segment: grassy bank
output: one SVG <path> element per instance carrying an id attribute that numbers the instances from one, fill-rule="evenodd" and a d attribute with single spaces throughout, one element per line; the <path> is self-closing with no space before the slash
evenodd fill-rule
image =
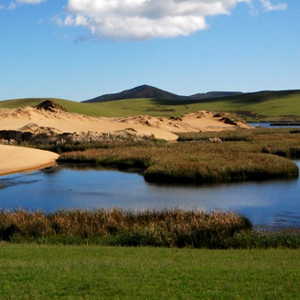
<path id="1" fill-rule="evenodd" d="M 191 183 L 198 184 L 205 183 L 256 180 L 263 180 L 273 178 L 296 178 L 299 174 L 298 166 L 287 158 L 295 158 L 300 156 L 300 132 L 285 129 L 281 130 L 256 129 L 254 130 L 243 130 L 218 133 L 214 132 L 205 133 L 181 134 L 179 139 L 186 142 L 172 144 L 148 142 L 143 144 L 136 144 L 116 143 L 101 145 L 96 149 L 90 149 L 83 151 L 75 151 L 61 154 L 59 162 L 88 163 L 110 167 L 127 168 L 140 168 L 144 170 L 144 177 L 148 182 L 169 183 Z M 215 140 L 220 141 L 215 144 Z"/>
<path id="2" fill-rule="evenodd" d="M 78 210 L 58 211 L 50 214 L 21 210 L 10 212 L 6 211 L 0 213 L 0 240 L 15 243 L 60 244 L 93 245 L 126 246 L 144 246 L 180 248 L 235 249 L 272 248 L 300 248 L 300 230 L 259 231 L 253 230 L 249 219 L 236 213 L 217 211 L 207 213 L 195 210 L 191 211 L 168 209 L 160 211 L 150 210 L 142 212 L 124 211 L 116 208 L 109 210 L 96 210 L 92 211 Z"/>
<path id="3" fill-rule="evenodd" d="M 216 251 L 188 249 L 105 247 L 16 245 L 0 244 L 0 278 L 1 282 L 0 291 L 0 299 L 297 299 L 299 295 L 300 265 L 299 250 L 252 250 Z"/>

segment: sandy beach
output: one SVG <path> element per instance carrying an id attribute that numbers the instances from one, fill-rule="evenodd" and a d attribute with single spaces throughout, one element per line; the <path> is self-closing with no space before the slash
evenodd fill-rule
<path id="1" fill-rule="evenodd" d="M 94 117 L 65 112 L 60 110 L 54 111 L 41 110 L 31 107 L 25 107 L 14 109 L 0 109 L 0 130 L 9 130 L 26 131 L 27 126 L 34 124 L 38 127 L 46 127 L 56 131 L 56 132 L 81 133 L 91 132 L 96 134 L 107 133 L 115 134 L 121 131 L 129 131 L 139 136 L 153 136 L 159 139 L 164 139 L 168 141 L 175 141 L 177 138 L 176 132 L 222 131 L 223 130 L 234 130 L 240 128 L 248 128 L 247 124 L 239 123 L 235 125 L 228 124 L 210 112 L 202 111 L 185 115 L 179 118 L 167 119 L 168 118 L 145 116 L 135 116 L 119 118 Z M 58 156 L 54 153 L 28 148 L 4 145 L 0 145 L 0 175 L 13 173 L 42 168 L 43 167 L 54 163 Z"/>
<path id="2" fill-rule="evenodd" d="M 59 156 L 58 154 L 47 151 L 23 147 L 12 146 L 4 145 L 0 145 L 0 175 L 4 175 L 21 172 L 30 171 L 43 168 L 48 166 L 54 164 L 56 160 Z"/>

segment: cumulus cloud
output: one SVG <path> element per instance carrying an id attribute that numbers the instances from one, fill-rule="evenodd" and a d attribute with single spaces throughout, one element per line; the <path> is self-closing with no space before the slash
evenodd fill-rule
<path id="1" fill-rule="evenodd" d="M 276 5 L 271 4 L 270 0 L 260 0 L 263 6 L 266 11 L 281 10 L 285 10 L 287 7 L 287 3 L 279 3 Z"/>
<path id="2" fill-rule="evenodd" d="M 230 14 L 230 11 L 239 3 L 244 2 L 249 4 L 252 0 L 69 0 L 66 9 L 67 15 L 62 22 L 68 26 L 83 26 L 89 29 L 95 35 L 102 38 L 121 40 L 147 40 L 157 38 L 168 38 L 182 35 L 186 36 L 203 29 L 207 28 L 206 17 L 223 14 Z"/>

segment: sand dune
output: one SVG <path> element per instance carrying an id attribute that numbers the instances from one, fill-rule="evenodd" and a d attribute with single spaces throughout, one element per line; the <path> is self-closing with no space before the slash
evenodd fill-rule
<path id="1" fill-rule="evenodd" d="M 50 111 L 29 107 L 15 109 L 0 109 L 0 130 L 24 130 L 28 124 L 35 124 L 40 127 L 49 127 L 61 132 L 77 133 L 92 132 L 99 134 L 104 133 L 115 133 L 119 131 L 128 129 L 137 135 L 142 136 L 148 136 L 152 135 L 159 139 L 164 139 L 168 141 L 175 141 L 177 138 L 176 132 L 222 131 L 223 130 L 234 130 L 240 128 L 250 128 L 241 122 L 235 125 L 227 124 L 219 117 L 215 117 L 213 113 L 204 111 L 188 114 L 179 118 L 170 119 L 146 116 L 137 116 L 118 118 L 94 117 L 65 112 L 60 110 Z M 39 168 L 48 164 L 52 163 L 57 159 L 58 155 L 50 152 L 33 149 L 0 145 L 0 175 L 32 169 Z"/>
<path id="2" fill-rule="evenodd" d="M 0 130 L 19 130 L 30 123 L 34 123 L 40 126 L 55 128 L 61 132 L 80 133 L 82 132 L 113 133 L 120 130 L 124 130 L 129 127 L 133 129 L 137 135 L 153 135 L 157 138 L 163 139 L 171 141 L 177 139 L 176 132 L 189 132 L 210 131 L 233 130 L 239 128 L 247 128 L 247 124 L 239 123 L 236 125 L 227 124 L 222 121 L 220 117 L 214 117 L 214 113 L 202 111 L 195 113 L 188 114 L 179 118 L 171 119 L 146 116 L 136 116 L 119 118 L 91 117 L 73 113 L 69 113 L 61 111 L 51 112 L 29 107 L 14 109 L 0 109 Z"/>

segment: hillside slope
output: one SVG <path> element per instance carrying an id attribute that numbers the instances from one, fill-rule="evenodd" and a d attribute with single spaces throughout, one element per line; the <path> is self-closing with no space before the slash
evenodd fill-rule
<path id="1" fill-rule="evenodd" d="M 124 99 L 111 101 L 82 103 L 59 99 L 53 99 L 69 112 L 79 113 L 84 115 L 97 116 L 120 117 L 138 115 L 147 115 L 159 117 L 175 117 L 201 110 L 216 111 L 225 111 L 239 116 L 244 118 L 248 121 L 274 121 L 279 120 L 300 121 L 300 90 L 287 90 L 285 91 L 266 91 L 251 93 L 243 93 L 225 97 L 213 98 L 192 99 L 192 96 L 187 100 L 177 98 L 173 100 L 169 99 L 139 98 Z M 20 99 L 4 101 L 0 101 L 0 108 L 15 108 L 29 106 L 35 106 L 48 98 L 29 98 L 27 99 Z"/>
<path id="2" fill-rule="evenodd" d="M 170 100 L 148 99 L 143 98 L 139 99 L 132 99 L 118 100 L 99 103 L 92 103 L 100 109 L 104 115 L 111 116 L 145 115 L 157 116 L 174 117 L 201 110 L 216 111 L 223 111 L 238 115 L 240 117 L 244 118 L 248 121 L 263 121 L 290 120 L 288 121 L 300 120 L 300 90 L 292 90 L 288 91 L 267 91 L 252 93 L 247 93 L 226 97 L 196 100 Z"/>
<path id="3" fill-rule="evenodd" d="M 99 107 L 92 104 L 86 104 L 78 102 L 67 100 L 62 99 L 46 98 L 25 98 L 23 99 L 16 99 L 12 100 L 0 101 L 0 109 L 3 108 L 8 108 L 10 109 L 24 107 L 29 106 L 34 107 L 46 100 L 52 100 L 56 102 L 69 112 L 76 113 L 93 116 L 101 116 L 106 114 L 102 114 L 102 109 Z"/>

